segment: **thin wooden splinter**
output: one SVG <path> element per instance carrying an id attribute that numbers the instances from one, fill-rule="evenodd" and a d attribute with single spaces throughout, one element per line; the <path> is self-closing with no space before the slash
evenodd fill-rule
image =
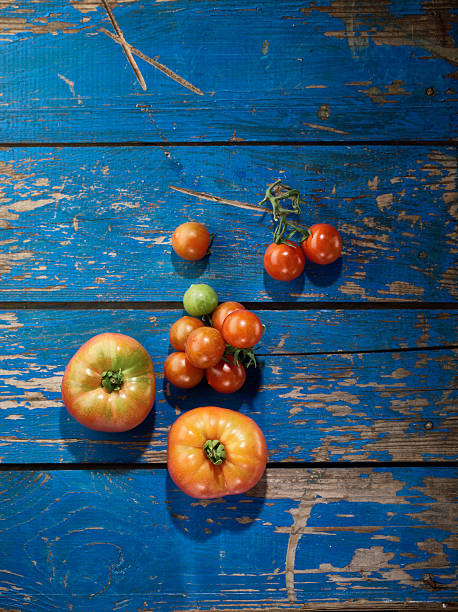
<path id="1" fill-rule="evenodd" d="M 120 28 L 108 3 L 107 0 L 102 0 L 105 9 L 112 25 L 117 35 L 117 37 L 132 68 L 143 90 L 147 89 L 146 83 L 136 63 L 131 51 L 130 46 L 125 39 L 123 34 Z"/>

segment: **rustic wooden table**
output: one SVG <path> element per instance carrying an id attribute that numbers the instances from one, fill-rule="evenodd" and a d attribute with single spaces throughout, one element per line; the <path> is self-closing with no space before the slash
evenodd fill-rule
<path id="1" fill-rule="evenodd" d="M 457 281 L 456 124 L 457 9 L 455 1 L 248 0 L 119 0 L 107 6 L 96 0 L 0 0 L 0 118 L 1 254 L 0 609 L 11 611 L 142 611 L 431 610 L 457 609 L 456 459 L 457 455 L 456 332 Z M 258 312 L 267 328 L 258 351 L 260 365 L 242 390 L 229 397 L 216 394 L 203 384 L 191 391 L 176 390 L 162 378 L 170 324 L 182 314 L 181 295 L 195 281 L 212 284 L 221 300 L 238 300 Z M 187 497 L 171 481 L 165 465 L 167 432 L 178 415 L 193 407 L 213 403 L 251 415 L 266 433 L 269 457 L 266 474 L 247 494 L 206 502 Z M 101 331 L 118 331 L 138 338 L 153 358 L 159 384 L 154 409 L 142 425 L 125 434 L 102 434 L 85 429 L 69 416 L 61 401 L 60 382 L 68 360 L 83 342 Z M 339 228 L 344 240 L 343 258 L 323 269 L 310 263 L 299 280 L 281 284 L 264 275 L 262 256 L 269 239 L 270 217 L 254 207 L 277 177 L 301 191 L 304 224 L 325 221 Z M 173 228 L 192 217 L 216 232 L 212 255 L 199 263 L 185 263 L 170 251 Z"/>

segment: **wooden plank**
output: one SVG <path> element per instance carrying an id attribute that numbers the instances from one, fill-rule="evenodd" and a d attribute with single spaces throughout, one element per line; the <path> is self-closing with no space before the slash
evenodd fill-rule
<path id="1" fill-rule="evenodd" d="M 457 274 L 456 191 L 457 161 L 454 147 L 255 147 L 184 147 L 62 148 L 6 149 L 0 152 L 2 200 L 0 215 L 2 225 L 0 297 L 4 300 L 55 300 L 59 301 L 112 300 L 180 300 L 191 282 L 208 282 L 222 298 L 250 301 L 449 301 L 457 298 Z M 303 199 L 301 221 L 307 225 L 320 221 L 331 223 L 341 231 L 344 244 L 343 257 L 329 267 L 308 263 L 304 274 L 291 283 L 275 281 L 264 273 L 262 257 L 270 240 L 271 215 L 244 207 L 256 205 L 263 197 L 266 187 L 278 177 L 299 189 Z M 217 234 L 210 257 L 199 262 L 184 262 L 171 250 L 171 235 L 177 225 L 191 218 L 203 222 Z"/>
<path id="2" fill-rule="evenodd" d="M 143 91 L 121 46 L 106 34 L 114 32 L 102 3 L 94 0 L 26 0 L 2 3 L 0 54 L 2 61 L 2 97 L 3 119 L 0 123 L 1 142 L 173 141 L 286 140 L 448 139 L 456 135 L 456 67 L 458 63 L 455 1 L 443 0 L 432 7 L 416 0 L 375 3 L 370 0 L 353 3 L 337 0 L 331 3 L 293 0 L 261 3 L 250 0 L 235 2 L 189 1 L 149 2 L 122 0 L 112 4 L 115 17 L 134 55 L 148 90 Z"/>
<path id="3" fill-rule="evenodd" d="M 177 389 L 163 379 L 162 366 L 169 351 L 168 330 L 182 312 L 128 311 L 26 311 L 0 313 L 2 322 L 0 458 L 3 463 L 52 462 L 160 462 L 165 460 L 168 429 L 181 411 L 201 405 L 219 405 L 244 412 L 256 420 L 266 434 L 270 461 L 338 461 L 342 460 L 409 461 L 448 460 L 457 458 L 457 420 L 456 349 L 446 347 L 456 339 L 456 314 L 443 312 L 379 311 L 370 313 L 346 311 L 337 313 L 290 311 L 256 311 L 268 327 L 259 352 L 260 369 L 248 371 L 248 380 L 243 389 L 229 396 L 216 393 L 204 382 L 194 389 L 187 391 Z M 116 331 L 133 336 L 143 344 L 152 357 L 159 381 L 154 410 L 141 426 L 123 434 L 104 434 L 86 429 L 69 416 L 62 403 L 60 392 L 61 377 L 70 358 L 83 342 L 101 331 Z"/>
<path id="4" fill-rule="evenodd" d="M 262 611 L 311 609 L 329 604 L 365 610 L 365 605 L 400 602 L 457 603 L 455 514 L 456 469 L 431 467 L 424 468 L 324 469 L 269 469 L 258 485 L 246 494 L 207 502 L 194 500 L 177 490 L 164 469 L 97 471 L 0 472 L 2 506 L 0 564 L 1 605 L 10 610 L 66 610 L 92 612 L 121 609 L 167 611 L 253 610 Z"/>

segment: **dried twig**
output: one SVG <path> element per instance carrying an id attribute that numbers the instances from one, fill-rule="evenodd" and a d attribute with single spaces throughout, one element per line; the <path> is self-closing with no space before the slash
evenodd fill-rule
<path id="1" fill-rule="evenodd" d="M 134 54 L 165 74 L 167 76 L 174 80 L 184 87 L 188 88 L 195 93 L 200 95 L 204 95 L 202 91 L 174 72 L 166 66 L 149 57 L 128 43 L 126 41 L 126 44 L 129 48 L 132 54 Z M 122 42 L 120 38 L 104 28 L 99 29 L 117 43 L 122 44 Z"/>
<path id="2" fill-rule="evenodd" d="M 119 26 L 109 5 L 107 0 L 102 0 L 105 9 L 112 25 L 117 35 L 117 37 L 132 68 L 143 90 L 147 90 L 147 87 L 143 77 L 133 57 L 132 52 L 129 45 L 125 39 L 123 34 Z"/>

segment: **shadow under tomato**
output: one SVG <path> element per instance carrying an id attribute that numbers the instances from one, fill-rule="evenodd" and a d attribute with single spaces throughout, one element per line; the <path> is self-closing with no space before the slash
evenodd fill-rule
<path id="1" fill-rule="evenodd" d="M 246 381 L 241 389 L 233 393 L 220 393 L 214 390 L 207 382 L 205 377 L 196 387 L 189 389 L 183 389 L 173 386 L 164 376 L 162 385 L 163 395 L 166 400 L 174 410 L 189 410 L 201 406 L 206 406 L 213 405 L 238 411 L 243 404 L 252 407 L 254 398 L 259 389 L 261 382 L 261 372 L 262 364 L 260 361 L 258 367 L 251 367 L 247 369 Z"/>
<path id="2" fill-rule="evenodd" d="M 194 540 L 201 541 L 208 540 L 222 532 L 242 532 L 249 528 L 261 513 L 264 506 L 265 480 L 264 475 L 254 488 L 242 495 L 232 495 L 210 500 L 201 500 L 190 497 L 178 488 L 167 472 L 165 497 L 167 506 L 172 522 L 180 533 Z M 252 490 L 256 495 L 249 495 Z"/>
<path id="3" fill-rule="evenodd" d="M 329 286 L 335 283 L 341 274 L 342 273 L 343 263 L 342 256 L 333 263 L 325 265 L 316 264 L 306 259 L 305 269 L 304 270 L 306 275 L 310 282 L 316 286 L 323 287 Z"/>
<path id="4" fill-rule="evenodd" d="M 130 431 L 115 433 L 96 431 L 86 428 L 74 419 L 68 412 L 63 406 L 60 414 L 60 434 L 69 451 L 78 462 L 93 462 L 116 463 L 133 462 L 140 458 L 150 445 L 153 433 L 155 420 L 155 404 L 142 423 Z"/>
<path id="5" fill-rule="evenodd" d="M 191 279 L 196 278 L 202 275 L 206 269 L 208 265 L 209 259 L 209 254 L 202 259 L 197 261 L 188 261 L 183 259 L 176 254 L 172 248 L 171 254 L 171 258 L 172 264 L 176 273 L 180 276 L 184 278 Z"/>
<path id="6" fill-rule="evenodd" d="M 291 301 L 297 301 L 303 291 L 305 280 L 303 272 L 298 278 L 291 281 L 278 281 L 274 279 L 264 270 L 263 273 L 264 287 L 269 296 L 273 298 L 276 301 L 282 301 L 286 300 Z"/>

